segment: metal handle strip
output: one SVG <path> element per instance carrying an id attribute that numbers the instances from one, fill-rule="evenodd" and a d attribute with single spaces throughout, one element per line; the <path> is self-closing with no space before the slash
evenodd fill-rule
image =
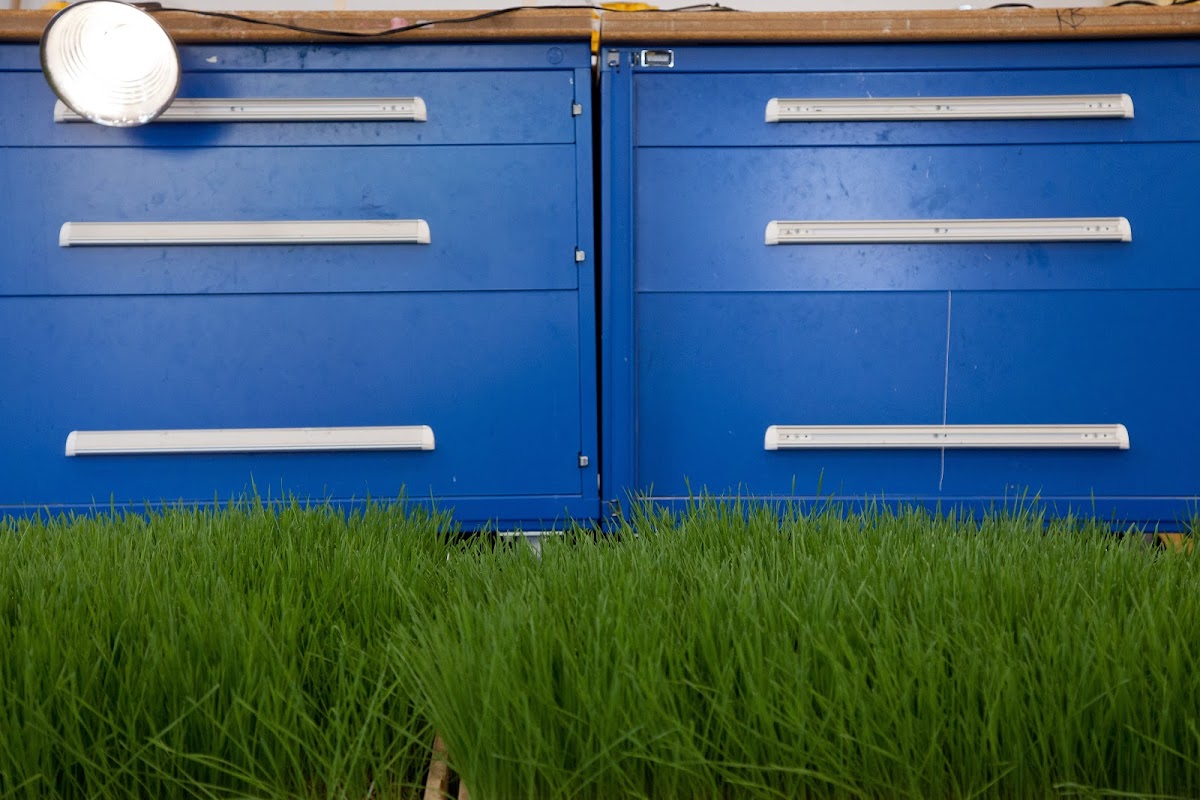
<path id="1" fill-rule="evenodd" d="M 434 432 L 429 426 L 413 426 L 210 429 L 77 431 L 67 435 L 65 456 L 184 454 L 331 452 L 346 451 L 431 451 L 435 449 Z"/>
<path id="2" fill-rule="evenodd" d="M 65 247 L 84 246 L 197 245 L 422 244 L 430 244 L 430 229 L 425 219 L 407 220 L 240 221 L 132 222 L 66 222 L 60 228 L 59 245 Z"/>
<path id="3" fill-rule="evenodd" d="M 896 220 L 814 220 L 772 221 L 766 226 L 765 241 L 766 245 L 797 244 L 984 242 L 1040 242 L 1065 241 L 1128 242 L 1132 240 L 1131 224 L 1124 216 L 1103 218 L 966 219 Z"/>
<path id="4" fill-rule="evenodd" d="M 766 429 L 764 450 L 845 449 L 1110 449 L 1128 450 L 1130 446 L 1128 430 L 1121 424 L 1096 425 L 816 425 L 810 426 L 772 425 Z"/>
<path id="5" fill-rule="evenodd" d="M 421 97 L 396 97 L 392 98 L 178 98 L 154 121 L 159 122 L 304 122 L 327 121 L 400 121 L 423 122 L 427 120 L 427 107 Z M 57 101 L 54 108 L 55 123 L 87 122 L 87 119 L 77 114 L 61 101 Z"/>
<path id="6" fill-rule="evenodd" d="M 1096 94 L 1088 95 L 844 98 L 771 98 L 766 104 L 765 117 L 767 122 L 899 121 L 1083 119 L 1128 119 L 1134 116 L 1133 102 L 1129 94 Z"/>

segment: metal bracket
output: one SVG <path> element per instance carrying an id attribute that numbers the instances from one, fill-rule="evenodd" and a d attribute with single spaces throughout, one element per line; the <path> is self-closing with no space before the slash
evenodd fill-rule
<path id="1" fill-rule="evenodd" d="M 674 55 L 673 50 L 664 49 L 662 50 L 642 50 L 638 55 L 638 64 L 642 67 L 649 67 L 672 68 L 674 65 Z"/>
<path id="2" fill-rule="evenodd" d="M 585 468 L 589 466 L 590 460 L 588 456 L 581 453 L 578 457 L 578 466 L 581 468 Z"/>
<path id="3" fill-rule="evenodd" d="M 576 263 L 583 263 L 586 259 L 586 254 L 583 250 L 576 248 L 575 251 L 575 259 Z"/>
<path id="4" fill-rule="evenodd" d="M 578 103 L 573 103 L 571 109 L 572 116 L 580 116 L 583 112 L 583 108 L 582 104 Z"/>

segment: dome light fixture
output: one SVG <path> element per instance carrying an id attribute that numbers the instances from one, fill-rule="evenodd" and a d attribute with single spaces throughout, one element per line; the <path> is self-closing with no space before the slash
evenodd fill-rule
<path id="1" fill-rule="evenodd" d="M 77 114 L 91 121 L 107 126 L 126 127 L 144 124 L 158 117 L 173 101 L 179 88 L 181 69 L 178 52 L 170 36 L 150 14 L 120 0 L 83 0 L 61 10 L 50 20 L 41 37 L 40 52 L 43 74 L 58 97 Z"/>

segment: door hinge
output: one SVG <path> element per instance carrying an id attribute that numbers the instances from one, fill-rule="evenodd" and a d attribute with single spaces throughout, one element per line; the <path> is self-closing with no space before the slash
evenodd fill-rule
<path id="1" fill-rule="evenodd" d="M 580 264 L 586 260 L 586 252 L 576 247 L 575 252 L 575 261 Z"/>
<path id="2" fill-rule="evenodd" d="M 578 456 L 578 466 L 581 468 L 585 468 L 589 466 L 590 460 L 588 456 L 581 453 Z"/>
<path id="3" fill-rule="evenodd" d="M 583 108 L 582 104 L 578 103 L 573 103 L 571 109 L 572 116 L 579 116 L 583 114 Z"/>
<path id="4" fill-rule="evenodd" d="M 620 70 L 620 51 L 616 50 L 609 50 L 607 53 L 607 58 L 606 60 L 607 66 L 619 72 Z"/>

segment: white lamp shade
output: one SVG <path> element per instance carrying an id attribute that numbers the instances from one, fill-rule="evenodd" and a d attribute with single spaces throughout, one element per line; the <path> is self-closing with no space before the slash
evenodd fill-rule
<path id="1" fill-rule="evenodd" d="M 181 69 L 178 53 L 171 38 L 152 16 L 129 4 L 115 0 L 84 0 L 62 10 L 51 19 L 42 35 L 40 51 L 43 73 L 58 97 L 77 114 L 99 124 L 121 127 L 135 126 L 151 121 L 170 105 L 178 91 Z"/>

